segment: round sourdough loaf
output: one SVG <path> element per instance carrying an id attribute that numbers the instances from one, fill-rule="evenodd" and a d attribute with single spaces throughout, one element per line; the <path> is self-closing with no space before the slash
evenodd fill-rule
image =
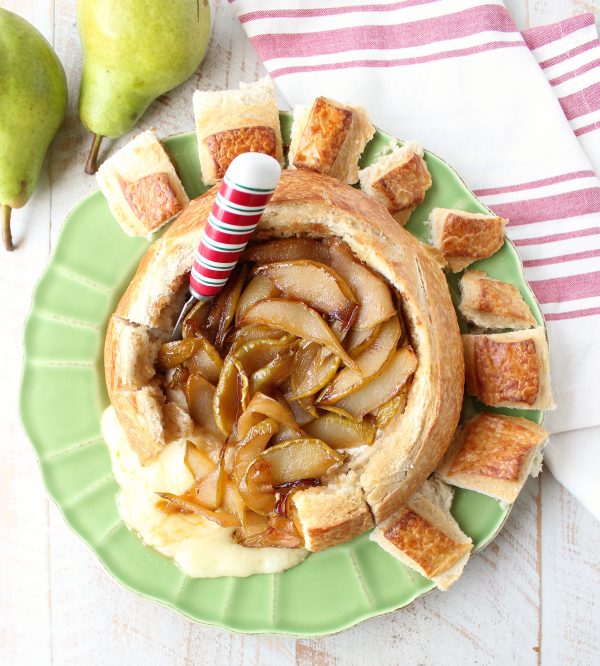
<path id="1" fill-rule="evenodd" d="M 302 236 L 317 238 L 340 237 L 359 260 L 386 279 L 401 295 L 403 316 L 418 362 L 404 413 L 396 415 L 373 443 L 324 486 L 298 491 L 293 497 L 298 524 L 308 550 L 319 550 L 349 540 L 390 516 L 411 496 L 436 467 L 445 452 L 457 427 L 463 397 L 464 359 L 458 324 L 445 277 L 430 249 L 405 231 L 381 205 L 360 191 L 331 178 L 310 171 L 284 171 L 276 191 L 261 220 L 255 237 L 262 239 Z M 154 373 L 159 343 L 169 337 L 172 326 L 186 296 L 188 276 L 207 216 L 217 193 L 214 187 L 189 205 L 163 236 L 151 245 L 109 323 L 105 351 L 106 380 L 111 401 L 131 443 L 143 462 L 151 459 L 166 443 L 189 434 L 194 426 L 183 406 L 168 401 Z"/>

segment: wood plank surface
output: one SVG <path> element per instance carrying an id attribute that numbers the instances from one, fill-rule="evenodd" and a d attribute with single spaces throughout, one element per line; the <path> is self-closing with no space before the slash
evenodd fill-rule
<path id="1" fill-rule="evenodd" d="M 47 500 L 33 453 L 22 431 L 16 408 L 21 359 L 16 346 L 28 308 L 32 288 L 54 245 L 65 215 L 79 198 L 95 188 L 95 180 L 83 174 L 82 165 L 90 143 L 75 111 L 82 59 L 75 18 L 75 0 L 0 0 L 0 5 L 18 13 L 34 24 L 53 44 L 67 71 L 70 98 L 68 118 L 52 147 L 39 188 L 27 207 L 15 212 L 14 227 L 19 250 L 12 254 L 0 253 L 2 300 L 0 307 L 0 376 L 2 455 L 0 470 L 0 664 L 14 666 L 40 664 L 78 665 L 181 664 L 307 666 L 381 664 L 600 664 L 600 525 L 548 473 L 528 483 L 499 538 L 483 553 L 472 560 L 459 584 L 444 594 L 434 591 L 403 610 L 370 620 L 345 632 L 322 639 L 298 640 L 291 637 L 242 636 L 194 623 L 153 602 L 135 596 L 112 580 L 87 548 L 67 527 L 55 506 Z M 254 80 L 265 71 L 225 0 L 212 1 L 214 29 L 206 62 L 191 80 L 155 102 L 139 124 L 140 129 L 155 127 L 161 136 L 192 129 L 191 93 L 198 87 L 216 89 L 236 86 L 240 80 Z M 600 0 L 512 0 L 506 3 L 521 28 L 558 20 L 583 11 L 598 11 Z"/>

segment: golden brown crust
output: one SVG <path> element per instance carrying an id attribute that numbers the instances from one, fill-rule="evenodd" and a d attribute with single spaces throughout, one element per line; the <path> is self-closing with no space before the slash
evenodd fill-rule
<path id="1" fill-rule="evenodd" d="M 219 179 L 223 178 L 228 167 L 235 157 L 245 152 L 259 152 L 276 157 L 276 136 L 273 128 L 265 126 L 254 126 L 222 131 L 209 136 L 204 140 L 214 164 L 215 177 Z"/>
<path id="2" fill-rule="evenodd" d="M 179 201 L 175 192 L 171 185 L 168 173 L 161 172 L 152 174 L 131 182 L 119 179 L 120 186 L 127 202 L 135 215 L 147 229 L 153 229 L 159 226 L 182 210 L 183 206 Z"/>
<path id="3" fill-rule="evenodd" d="M 530 451 L 539 445 L 539 438 L 533 430 L 500 415 L 489 413 L 482 413 L 467 424 L 464 439 L 461 447 L 453 459 L 448 472 L 449 477 L 458 474 L 478 475 L 514 481 L 518 479 L 526 456 Z"/>
<path id="4" fill-rule="evenodd" d="M 513 502 L 516 498 L 536 461 L 548 435 L 540 426 L 524 418 L 484 412 L 469 421 L 461 428 L 438 470 L 438 476 L 448 483 L 487 494 L 507 502 Z"/>
<path id="5" fill-rule="evenodd" d="M 419 362 L 405 412 L 391 421 L 377 441 L 355 464 L 365 498 L 378 522 L 397 510 L 437 466 L 455 431 L 462 402 L 464 375 L 463 357 L 457 320 L 443 273 L 418 241 L 398 226 L 385 208 L 359 191 L 336 180 L 310 171 L 284 171 L 280 183 L 259 225 L 256 238 L 274 238 L 298 235 L 318 238 L 336 236 L 345 241 L 359 259 L 386 278 L 401 294 L 406 322 Z M 151 311 L 151 326 L 167 321 L 165 311 L 186 280 L 202 230 L 216 193 L 215 187 L 202 197 L 192 202 L 161 238 L 152 245 L 118 307 L 119 314 L 127 318 Z M 366 519 L 364 515 L 340 531 L 347 535 Z"/>
<path id="6" fill-rule="evenodd" d="M 450 213 L 445 220 L 442 241 L 442 252 L 447 257 L 460 257 L 477 259 L 487 257 L 494 253 L 502 246 L 504 239 L 502 219 L 498 217 L 488 218 L 483 218 L 476 220 Z"/>
<path id="7" fill-rule="evenodd" d="M 409 208 L 413 209 L 423 201 L 426 193 L 432 183 L 431 177 L 423 159 L 420 155 L 415 153 L 405 163 L 398 166 L 385 174 L 373 183 L 372 187 L 381 193 L 387 203 L 387 207 L 390 211 L 395 212 Z"/>
<path id="8" fill-rule="evenodd" d="M 512 284 L 490 278 L 483 271 L 467 270 L 461 279 L 460 285 L 462 296 L 459 308 L 464 317 L 481 328 L 510 328 L 514 329 L 535 326 L 536 321 L 529 307 L 525 302 L 519 290 Z"/>
<path id="9" fill-rule="evenodd" d="M 318 97 L 314 102 L 307 122 L 302 133 L 298 147 L 293 159 L 293 164 L 298 168 L 307 168 L 322 173 L 328 173 L 332 168 L 349 133 L 353 117 L 352 111 L 337 105 L 323 97 Z"/>
<path id="10" fill-rule="evenodd" d="M 504 227 L 507 221 L 499 216 L 475 214 L 449 209 L 434 208 L 430 215 L 430 222 L 432 229 L 433 244 L 440 250 L 446 259 L 450 269 L 455 272 L 462 270 L 471 263 L 477 260 L 489 257 L 501 248 L 504 242 Z"/>
<path id="11" fill-rule="evenodd" d="M 487 335 L 463 335 L 466 369 L 466 384 L 468 392 L 486 404 L 494 406 L 520 407 L 530 409 L 544 409 L 552 406 L 550 391 L 547 344 L 543 329 L 536 328 L 517 332 Z"/>
<path id="12" fill-rule="evenodd" d="M 397 519 L 384 530 L 383 535 L 389 541 L 422 569 L 425 576 L 432 579 L 452 567 L 470 551 L 471 547 L 470 543 L 458 543 L 451 539 L 446 534 L 417 513 L 408 508 L 404 508 Z"/>

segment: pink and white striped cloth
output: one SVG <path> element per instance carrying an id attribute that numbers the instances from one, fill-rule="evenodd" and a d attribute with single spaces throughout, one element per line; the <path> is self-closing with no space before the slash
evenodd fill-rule
<path id="1" fill-rule="evenodd" d="M 507 230 L 522 256 L 526 274 L 545 315 L 549 333 L 556 412 L 548 414 L 546 424 L 554 434 L 545 459 L 555 476 L 600 519 L 600 489 L 596 471 L 600 466 L 600 180 L 600 48 L 593 15 L 584 15 L 520 33 L 501 0 L 411 0 L 368 2 L 357 0 L 229 0 L 284 99 L 291 105 L 309 102 L 320 94 L 366 107 L 375 124 L 398 137 L 417 140 L 452 164 L 486 205 L 511 220 Z"/>

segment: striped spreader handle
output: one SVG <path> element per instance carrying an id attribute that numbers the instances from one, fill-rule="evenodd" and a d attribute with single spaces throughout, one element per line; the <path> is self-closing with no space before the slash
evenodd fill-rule
<path id="1" fill-rule="evenodd" d="M 203 232 L 190 275 L 190 291 L 195 298 L 201 300 L 212 298 L 220 292 L 243 252 L 273 194 L 281 174 L 281 167 L 275 159 L 263 153 L 243 153 L 232 161 L 225 174 Z"/>

